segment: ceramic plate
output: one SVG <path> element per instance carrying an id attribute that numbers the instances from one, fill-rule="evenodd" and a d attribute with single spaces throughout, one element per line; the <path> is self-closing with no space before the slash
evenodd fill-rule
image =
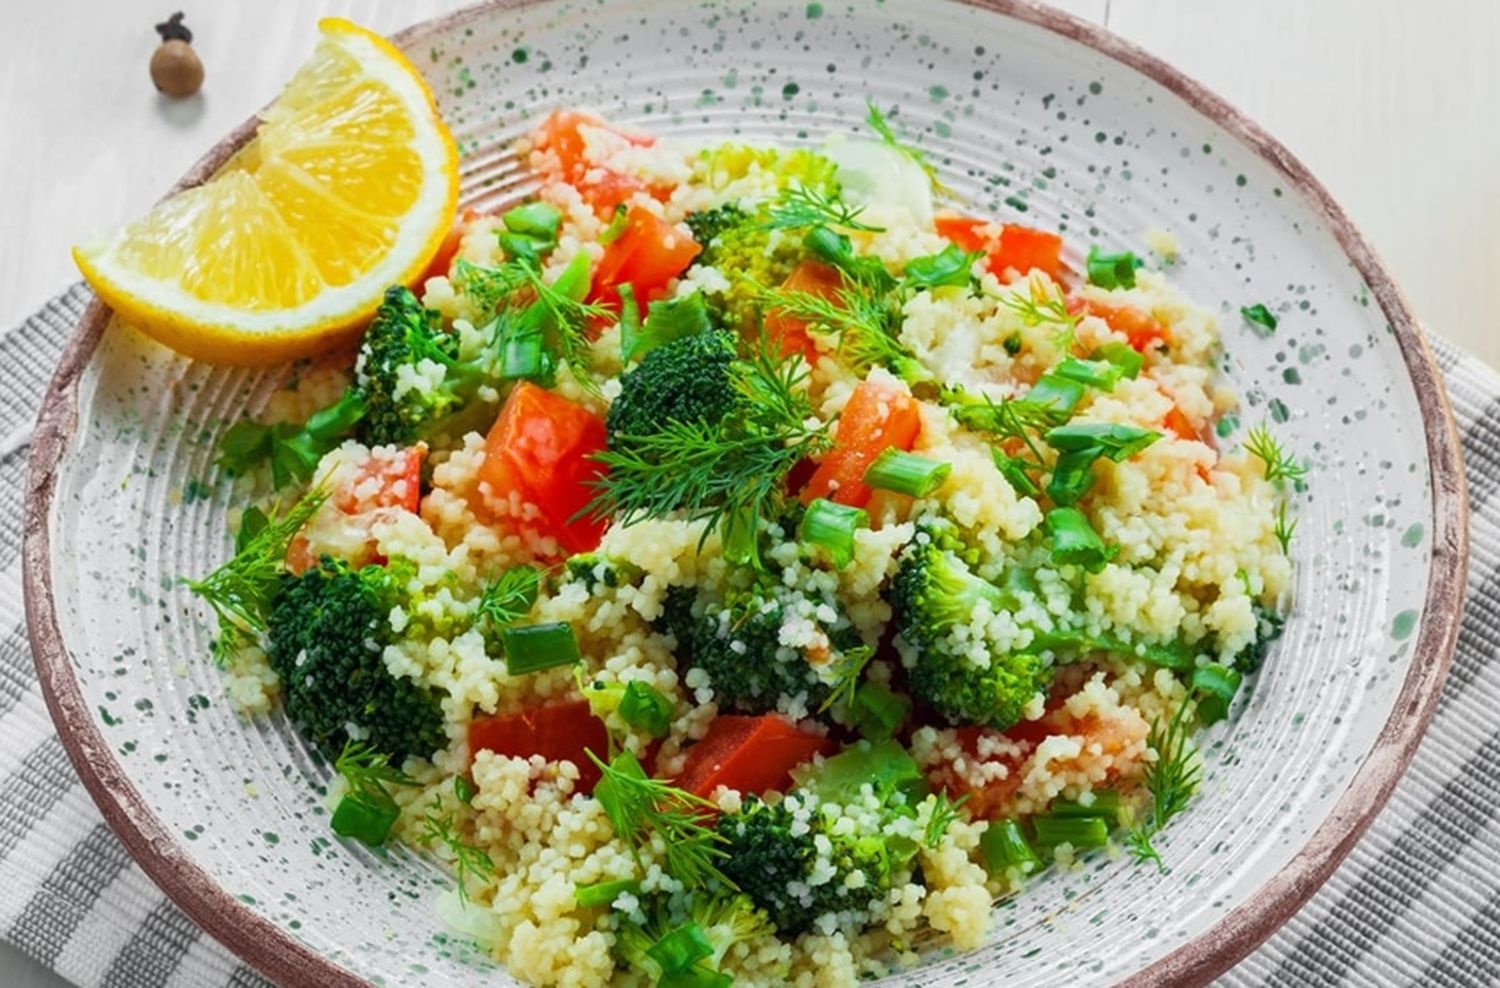
<path id="1" fill-rule="evenodd" d="M 427 75 L 462 148 L 464 204 L 489 208 L 520 197 L 529 183 L 508 147 L 549 108 L 579 104 L 658 135 L 808 142 L 857 126 L 871 97 L 922 147 L 972 210 L 1063 231 L 1074 251 L 1093 242 L 1138 248 L 1148 227 L 1173 231 L 1183 250 L 1173 278 L 1193 297 L 1220 310 L 1227 371 L 1243 397 L 1239 428 L 1268 419 L 1313 468 L 1298 532 L 1295 612 L 1237 717 L 1207 734 L 1207 787 L 1161 841 L 1170 874 L 1097 855 L 1075 873 L 1050 873 L 999 908 L 990 944 L 975 953 L 935 955 L 903 984 L 1201 983 L 1250 950 L 1316 890 L 1383 803 L 1428 721 L 1454 641 L 1466 551 L 1457 445 L 1435 368 L 1398 290 L 1327 194 L 1283 148 L 1198 85 L 1099 29 L 1029 3 L 652 0 L 611 5 L 569 1 L 485 6 L 409 29 L 396 39 Z M 39 670 L 62 735 L 89 789 L 140 862 L 188 914 L 270 976 L 290 984 L 453 985 L 508 980 L 442 928 L 431 901 L 446 878 L 405 850 L 379 855 L 332 838 L 322 797 L 325 775 L 279 716 L 246 727 L 225 699 L 209 653 L 211 622 L 175 578 L 205 572 L 228 555 L 226 484 L 213 484 L 216 439 L 228 423 L 266 400 L 279 375 L 194 365 L 117 326 L 98 304 L 87 313 L 49 394 L 34 448 L 26 563 L 28 609 Z M 1274 336 L 1255 335 L 1237 310 L 1261 301 L 1282 317 Z M 248 123 L 211 152 L 183 184 L 201 180 L 252 132 Z"/>

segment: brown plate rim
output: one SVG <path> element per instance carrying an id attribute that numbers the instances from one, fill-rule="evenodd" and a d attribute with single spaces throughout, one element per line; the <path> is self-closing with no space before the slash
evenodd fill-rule
<path id="1" fill-rule="evenodd" d="M 1259 154 L 1320 216 L 1364 279 L 1395 333 L 1422 413 L 1432 479 L 1432 571 L 1412 663 L 1389 718 L 1349 786 L 1308 842 L 1246 901 L 1198 936 L 1120 983 L 1132 987 L 1205 984 L 1254 949 L 1311 897 L 1349 852 L 1384 804 L 1410 761 L 1433 714 L 1454 649 L 1463 605 L 1468 554 L 1467 499 L 1458 437 L 1439 371 L 1410 307 L 1364 238 L 1308 168 L 1257 124 L 1197 81 L 1106 29 L 1031 0 L 953 0 L 1034 25 L 1080 43 L 1153 79 Z M 78 425 L 79 383 L 109 321 L 110 311 L 96 299 L 86 309 L 43 399 L 31 450 L 26 496 L 23 566 L 26 617 L 39 681 L 62 742 L 88 791 L 134 858 L 186 916 L 278 984 L 314 986 L 363 986 L 367 982 L 304 944 L 221 888 L 154 815 L 105 741 L 85 703 L 62 640 L 51 587 L 49 516 L 58 468 Z M 438 32 L 498 10 L 526 6 L 546 0 L 492 0 L 413 25 L 391 37 L 406 49 Z M 168 194 L 202 183 L 253 134 L 257 121 L 253 116 L 213 147 Z"/>

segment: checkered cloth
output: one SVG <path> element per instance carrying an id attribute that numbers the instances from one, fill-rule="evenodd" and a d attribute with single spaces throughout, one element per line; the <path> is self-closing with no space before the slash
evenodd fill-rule
<path id="1" fill-rule="evenodd" d="M 1388 805 L 1338 872 L 1293 920 L 1222 980 L 1232 986 L 1392 985 L 1469 986 L 1500 984 L 1500 717 L 1500 544 L 1500 376 L 1477 360 L 1435 340 L 1462 437 L 1472 506 L 1469 598 L 1456 658 L 1433 724 Z M 55 299 L 0 342 L 0 520 L 0 835 L 0 932 L 14 945 L 78 984 L 121 988 L 266 984 L 172 906 L 119 845 L 74 774 L 46 712 L 30 658 L 21 600 L 20 552 L 26 456 L 33 419 L 58 357 L 90 297 L 81 284 Z"/>

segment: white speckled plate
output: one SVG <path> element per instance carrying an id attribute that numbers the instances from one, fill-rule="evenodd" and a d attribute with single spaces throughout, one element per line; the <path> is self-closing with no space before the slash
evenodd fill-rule
<path id="1" fill-rule="evenodd" d="M 1174 230 L 1183 249 L 1175 280 L 1223 315 L 1224 365 L 1244 397 L 1240 426 L 1267 418 L 1314 467 L 1298 530 L 1296 611 L 1236 717 L 1210 732 L 1205 791 L 1161 841 L 1171 874 L 1096 857 L 1077 873 L 1048 875 L 999 909 L 991 944 L 972 954 L 932 957 L 906 984 L 1201 983 L 1243 955 L 1295 910 L 1339 862 L 1385 799 L 1425 727 L 1451 652 L 1459 609 L 1466 544 L 1459 456 L 1438 377 L 1411 315 L 1384 271 L 1323 190 L 1285 150 L 1202 88 L 1102 31 L 1026 2 L 620 2 L 562 2 L 489 5 L 411 29 L 397 38 L 429 78 L 463 149 L 465 204 L 493 207 L 522 194 L 528 181 L 506 149 L 541 114 L 558 105 L 585 105 L 659 135 L 811 141 L 856 126 L 873 96 L 976 211 L 1065 231 L 1075 266 L 1090 243 L 1141 249 L 1147 227 Z M 34 447 L 26 557 L 28 607 L 39 670 L 62 735 L 91 793 L 144 866 L 190 916 L 274 978 L 292 984 L 471 985 L 489 963 L 444 933 L 429 900 L 445 879 L 406 851 L 377 854 L 332 838 L 322 800 L 323 773 L 279 717 L 246 728 L 225 700 L 208 654 L 212 627 L 175 577 L 204 572 L 227 555 L 227 492 L 211 468 L 217 434 L 270 392 L 275 375 L 194 365 L 115 325 L 97 304 L 88 313 L 51 389 Z M 1274 337 L 1251 333 L 1237 309 L 1260 301 L 1282 317 Z M 214 150 L 184 183 L 202 180 L 251 132 L 247 124 Z"/>

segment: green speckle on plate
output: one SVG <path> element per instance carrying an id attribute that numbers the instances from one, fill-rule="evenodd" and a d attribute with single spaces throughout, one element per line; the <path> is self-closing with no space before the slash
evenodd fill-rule
<path id="1" fill-rule="evenodd" d="M 1420 544 L 1424 536 L 1424 526 L 1420 523 L 1414 523 L 1404 532 L 1400 540 L 1402 545 L 1408 547 L 1414 547 Z"/>
<path id="2" fill-rule="evenodd" d="M 1410 636 L 1417 623 L 1417 611 L 1408 609 L 1397 614 L 1392 623 L 1392 636 L 1396 641 L 1404 640 Z"/>

